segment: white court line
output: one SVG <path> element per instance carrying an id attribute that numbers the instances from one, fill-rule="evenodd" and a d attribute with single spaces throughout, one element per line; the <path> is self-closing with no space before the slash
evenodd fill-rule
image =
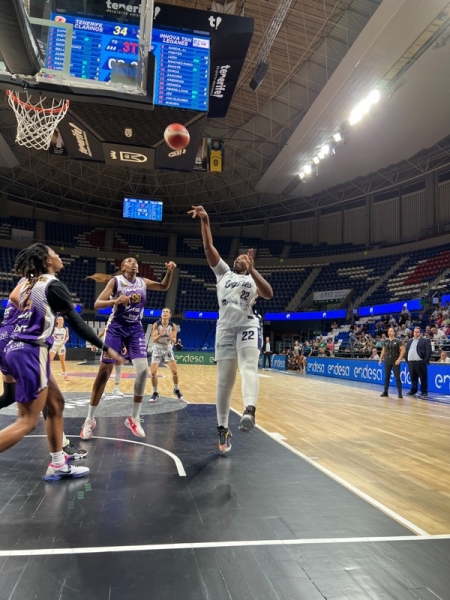
<path id="1" fill-rule="evenodd" d="M 274 436 L 258 424 L 254 425 L 269 437 L 319 470 L 331 478 L 380 510 L 418 535 L 425 537 L 429 537 L 428 533 L 420 528 L 397 513 L 393 511 L 341 477 L 329 470 L 294 448 L 284 441 L 279 439 L 278 435 Z M 233 408 L 230 409 L 240 416 L 242 414 Z"/>
<path id="2" fill-rule="evenodd" d="M 140 445 L 155 449 L 164 453 L 171 457 L 174 461 L 177 468 L 178 474 L 181 477 L 186 477 L 186 473 L 184 469 L 183 465 L 181 461 L 177 456 L 166 449 L 145 443 L 137 441 L 118 438 L 98 436 L 96 435 L 93 439 L 102 439 L 107 440 L 118 441 Z M 33 437 L 46 438 L 46 435 L 28 435 L 27 438 Z"/>
<path id="3" fill-rule="evenodd" d="M 420 537 L 416 536 L 359 537 L 355 538 L 317 538 L 295 539 L 256 540 L 240 541 L 224 541 L 189 543 L 155 544 L 148 544 L 125 546 L 109 546 L 70 548 L 59 548 L 12 550 L 0 550 L 0 557 L 47 556 L 126 552 L 160 551 L 185 549 L 190 550 L 199 549 L 249 547 L 290 546 L 323 545 L 337 544 L 390 542 L 423 541 L 450 539 L 450 534 L 441 534 Z"/>

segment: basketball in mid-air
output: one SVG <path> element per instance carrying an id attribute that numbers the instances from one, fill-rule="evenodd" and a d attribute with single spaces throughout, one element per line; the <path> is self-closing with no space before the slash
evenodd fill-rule
<path id="1" fill-rule="evenodd" d="M 166 127 L 164 134 L 164 139 L 167 145 L 173 150 L 181 150 L 185 149 L 188 145 L 190 141 L 190 136 L 188 130 L 181 124 L 175 123 Z"/>

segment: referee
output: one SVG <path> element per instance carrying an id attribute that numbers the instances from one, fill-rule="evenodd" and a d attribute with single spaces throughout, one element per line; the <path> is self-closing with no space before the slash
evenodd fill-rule
<path id="1" fill-rule="evenodd" d="M 381 366 L 383 358 L 385 358 L 385 373 L 384 390 L 381 396 L 384 397 L 388 397 L 388 391 L 391 373 L 393 369 L 398 391 L 398 398 L 403 398 L 402 391 L 402 386 L 400 376 L 400 362 L 404 356 L 405 352 L 405 348 L 402 341 L 396 338 L 394 328 L 390 327 L 388 330 L 388 339 L 384 341 L 384 346 L 380 358 L 379 363 Z"/>

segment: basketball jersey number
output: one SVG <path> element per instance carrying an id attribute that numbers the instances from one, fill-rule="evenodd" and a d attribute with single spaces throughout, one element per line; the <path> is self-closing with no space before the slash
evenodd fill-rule
<path id="1" fill-rule="evenodd" d="M 251 292 L 242 291 L 241 294 L 240 298 L 244 300 L 248 300 L 250 293 Z"/>
<path id="2" fill-rule="evenodd" d="M 246 331 L 242 332 L 242 341 L 250 340 L 254 339 L 255 330 L 250 330 L 248 331 Z"/>

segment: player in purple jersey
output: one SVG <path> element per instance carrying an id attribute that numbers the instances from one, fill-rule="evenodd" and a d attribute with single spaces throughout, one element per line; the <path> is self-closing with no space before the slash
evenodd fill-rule
<path id="1" fill-rule="evenodd" d="M 164 278 L 160 283 L 138 276 L 138 263 L 135 258 L 130 257 L 122 261 L 120 270 L 113 276 L 98 273 L 89 277 L 95 281 L 103 283 L 108 282 L 104 290 L 95 301 L 95 308 L 103 308 L 112 307 L 112 312 L 106 325 L 105 342 L 119 353 L 126 347 L 136 372 L 132 413 L 125 421 L 125 425 L 138 437 L 145 437 L 145 433 L 140 423 L 140 413 L 148 375 L 147 347 L 143 328 L 141 320 L 146 299 L 146 290 L 168 291 L 176 265 L 173 261 L 166 263 L 167 272 Z M 104 355 L 92 390 L 88 414 L 79 436 L 84 440 L 92 438 L 96 424 L 95 413 L 113 368 L 113 362 Z"/>
<path id="2" fill-rule="evenodd" d="M 4 350 L 11 337 L 11 335 L 14 329 L 19 311 L 12 301 L 8 300 L 4 313 L 3 321 L 0 326 L 0 370 L 2 374 L 3 386 L 4 391 L 0 398 L 0 409 L 8 407 L 15 402 L 15 393 L 16 383 L 13 377 L 8 373 L 3 363 Z"/>
<path id="3" fill-rule="evenodd" d="M 231 449 L 231 433 L 228 426 L 228 421 L 231 403 L 231 397 L 238 367 L 241 374 L 244 409 L 239 428 L 242 432 L 248 432 L 255 427 L 255 414 L 259 388 L 258 375 L 258 363 L 262 341 L 260 319 L 253 313 L 253 306 L 258 296 L 269 300 L 273 295 L 272 287 L 255 268 L 253 249 L 237 257 L 231 269 L 220 256 L 214 245 L 208 214 L 202 206 L 194 206 L 188 213 L 194 218 L 200 218 L 203 244 L 208 263 L 216 275 L 219 310 L 219 317 L 216 328 L 215 357 L 217 364 L 217 384 L 216 401 L 219 441 L 219 450 L 224 453 Z"/>
<path id="4" fill-rule="evenodd" d="M 64 315 L 74 331 L 82 338 L 103 348 L 111 358 L 122 364 L 123 360 L 114 350 L 103 343 L 78 315 L 67 287 L 57 279 L 55 274 L 64 267 L 60 258 L 54 251 L 43 244 L 37 243 L 23 250 L 18 254 L 15 265 L 15 272 L 26 280 L 18 284 L 9 297 L 18 310 L 15 327 L 4 353 L 3 362 L 7 371 L 16 381 L 16 398 L 19 413 L 16 422 L 0 431 L 0 453 L 15 445 L 26 435 L 35 429 L 42 410 L 47 407 L 46 429 L 52 460 L 43 479 L 50 481 L 85 476 L 90 470 L 85 467 L 74 467 L 70 462 L 70 457 L 64 455 L 62 447 L 64 399 L 50 371 L 49 350 L 53 342 L 52 334 L 54 326 L 56 313 Z"/>

